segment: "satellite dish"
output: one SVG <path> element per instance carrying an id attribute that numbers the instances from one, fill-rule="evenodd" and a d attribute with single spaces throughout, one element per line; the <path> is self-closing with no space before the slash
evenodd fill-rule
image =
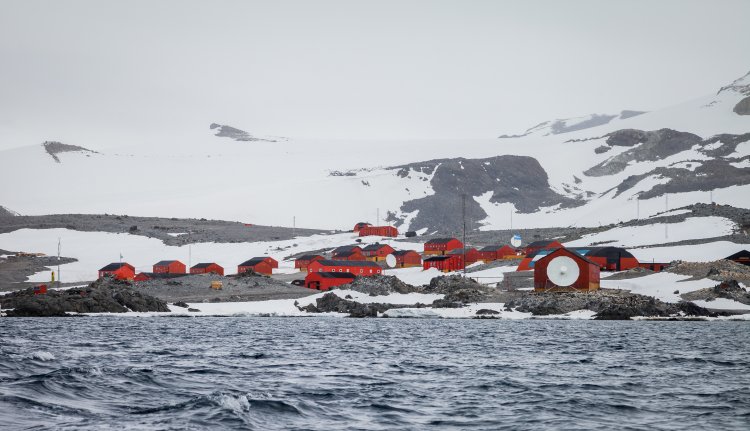
<path id="1" fill-rule="evenodd" d="M 514 234 L 510 241 L 510 242 L 512 246 L 517 248 L 518 247 L 522 244 L 522 239 L 520 235 L 518 234 Z"/>
<path id="2" fill-rule="evenodd" d="M 580 272 L 577 263 L 573 259 L 567 256 L 559 256 L 552 259 L 547 266 L 547 276 L 551 282 L 558 286 L 565 287 L 573 285 L 577 281 Z"/>
<path id="3" fill-rule="evenodd" d="M 397 262 L 396 257 L 392 254 L 388 254 L 385 259 L 386 264 L 389 268 L 393 268 L 396 266 Z"/>

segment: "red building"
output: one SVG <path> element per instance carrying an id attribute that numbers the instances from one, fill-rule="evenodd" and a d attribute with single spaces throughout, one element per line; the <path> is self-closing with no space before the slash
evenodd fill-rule
<path id="1" fill-rule="evenodd" d="M 363 228 L 373 226 L 369 223 L 365 222 L 360 222 L 356 224 L 353 229 L 353 232 L 357 233 L 358 232 Z"/>
<path id="2" fill-rule="evenodd" d="M 224 274 L 224 268 L 219 265 L 215 263 L 199 263 L 190 268 L 190 274 L 205 274 L 212 273 L 223 276 Z"/>
<path id="3" fill-rule="evenodd" d="M 564 248 L 559 248 L 539 259 L 534 266 L 534 287 L 535 291 L 568 291 L 575 290 L 588 291 L 600 289 L 600 269 L 598 264 L 592 261 L 572 250 Z M 568 286 L 559 286 L 553 283 L 549 278 L 547 271 L 548 266 L 552 260 L 563 255 L 573 260 L 578 269 L 578 277 L 572 285 Z M 570 272 L 570 267 L 566 269 Z"/>
<path id="4" fill-rule="evenodd" d="M 542 240 L 540 241 L 536 241 L 529 244 L 524 248 L 524 255 L 528 256 L 540 250 L 547 249 L 555 249 L 563 247 L 563 244 L 558 241 L 554 240 L 550 241 L 551 240 Z"/>
<path id="5" fill-rule="evenodd" d="M 335 257 L 336 260 L 359 261 L 365 261 L 369 259 L 364 255 L 362 251 L 356 250 L 346 252 L 342 252 L 338 253 Z"/>
<path id="6" fill-rule="evenodd" d="M 237 273 L 240 274 L 251 270 L 255 272 L 260 274 L 271 275 L 273 268 L 278 268 L 278 262 L 274 259 L 270 257 L 266 256 L 264 257 L 255 257 L 248 260 L 239 265 Z"/>
<path id="7" fill-rule="evenodd" d="M 133 280 L 135 276 L 135 268 L 131 265 L 127 263 L 110 263 L 110 264 L 100 269 L 98 273 L 99 278 L 102 278 L 106 276 L 114 277 L 115 279 L 122 280 Z"/>
<path id="8" fill-rule="evenodd" d="M 429 240 L 425 243 L 424 248 L 424 255 L 444 255 L 452 250 L 464 247 L 463 246 L 463 243 L 455 238 L 437 238 Z"/>
<path id="9" fill-rule="evenodd" d="M 357 277 L 353 274 L 344 272 L 341 273 L 337 272 L 309 272 L 305 278 L 305 287 L 311 289 L 315 289 L 323 291 L 329 290 L 334 287 L 351 283 Z"/>
<path id="10" fill-rule="evenodd" d="M 454 255 L 459 257 L 463 262 L 464 256 L 464 249 L 465 251 L 465 258 L 466 260 L 465 265 L 469 265 L 475 263 L 480 259 L 480 255 L 478 251 L 474 248 L 460 248 L 449 251 L 448 255 Z"/>
<path id="11" fill-rule="evenodd" d="M 340 254 L 345 253 L 356 251 L 361 253 L 362 252 L 362 248 L 360 246 L 356 245 L 350 245 L 348 246 L 341 246 L 333 249 L 331 253 L 333 259 L 337 259 L 338 258 Z"/>
<path id="12" fill-rule="evenodd" d="M 328 272 L 349 273 L 361 276 L 370 276 L 380 274 L 382 274 L 382 268 L 376 263 L 368 261 L 354 261 L 332 260 L 318 260 L 311 263 L 308 267 L 308 272 Z"/>
<path id="13" fill-rule="evenodd" d="M 441 271 L 446 272 L 454 271 L 459 270 L 465 268 L 462 264 L 462 260 L 460 256 L 454 255 L 442 255 L 438 256 L 434 256 L 423 260 L 423 269 L 426 270 L 431 268 L 435 268 Z"/>
<path id="14" fill-rule="evenodd" d="M 304 255 L 298 257 L 295 261 L 295 268 L 301 271 L 307 271 L 307 268 L 312 261 L 325 259 L 322 255 L 312 254 Z"/>
<path id="15" fill-rule="evenodd" d="M 398 231 L 395 227 L 389 226 L 364 226 L 359 231 L 359 236 L 373 236 L 394 237 L 398 237 Z"/>
<path id="16" fill-rule="evenodd" d="M 186 265 L 181 262 L 177 260 L 165 260 L 157 263 L 153 265 L 153 272 L 156 273 L 184 274 L 186 273 Z"/>
<path id="17" fill-rule="evenodd" d="M 639 262 L 639 267 L 641 268 L 648 269 L 655 272 L 661 272 L 665 268 L 669 266 L 669 263 L 645 262 Z"/>
<path id="18" fill-rule="evenodd" d="M 517 258 L 518 256 L 516 250 L 512 247 L 508 245 L 493 245 L 487 246 L 479 250 L 479 259 L 485 262 L 489 262 L 497 260 Z"/>
<path id="19" fill-rule="evenodd" d="M 422 260 L 420 254 L 413 250 L 401 250 L 399 251 L 395 251 L 392 253 L 396 259 L 396 267 L 402 267 L 400 268 L 411 267 L 417 267 L 422 265 Z"/>
<path id="20" fill-rule="evenodd" d="M 386 256 L 393 253 L 395 251 L 390 245 L 386 244 L 375 243 L 367 246 L 363 249 L 363 253 L 367 260 L 375 261 L 376 262 L 385 260 Z"/>

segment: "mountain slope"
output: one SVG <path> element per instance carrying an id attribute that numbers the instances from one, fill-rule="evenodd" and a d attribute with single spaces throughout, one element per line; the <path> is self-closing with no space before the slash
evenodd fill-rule
<path id="1" fill-rule="evenodd" d="M 269 145 L 244 145 L 252 134 L 227 126 L 189 125 L 183 130 L 130 130 L 95 133 L 87 129 L 61 136 L 42 127 L 34 132 L 0 129 L 0 139 L 10 140 L 23 146 L 0 152 L 0 203 L 25 214 L 74 213 L 114 213 L 145 216 L 212 218 L 270 225 L 292 226 L 294 216 L 300 227 L 348 229 L 357 221 L 375 221 L 378 211 L 401 228 L 454 233 L 461 226 L 460 199 L 466 194 L 469 228 L 494 229 L 513 227 L 568 226 L 596 226 L 651 215 L 663 210 L 710 200 L 750 208 L 750 118 L 733 111 L 747 96 L 750 75 L 746 75 L 712 95 L 668 108 L 557 135 L 534 135 L 513 139 L 406 141 L 319 141 L 291 139 Z M 52 136 L 63 145 L 89 150 L 56 153 L 57 164 L 40 144 Z M 231 139 L 217 139 L 217 132 Z"/>

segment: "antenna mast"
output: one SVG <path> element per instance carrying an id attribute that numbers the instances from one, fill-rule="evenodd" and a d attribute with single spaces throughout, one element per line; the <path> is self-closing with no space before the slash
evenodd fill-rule
<path id="1" fill-rule="evenodd" d="M 462 238 L 463 246 L 462 250 L 463 258 L 463 276 L 466 277 L 466 206 L 465 208 L 466 195 L 462 193 L 462 208 L 463 230 L 463 240 Z"/>
<path id="2" fill-rule="evenodd" d="M 58 264 L 57 270 L 58 282 L 58 287 L 62 286 L 61 285 L 60 263 L 61 255 L 61 239 L 62 238 L 58 237 L 58 254 L 57 258 Z"/>

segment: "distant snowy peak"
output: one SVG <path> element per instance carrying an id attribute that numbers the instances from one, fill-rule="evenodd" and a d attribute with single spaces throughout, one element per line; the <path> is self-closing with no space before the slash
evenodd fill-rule
<path id="1" fill-rule="evenodd" d="M 224 137 L 232 139 L 236 141 L 245 142 L 274 142 L 285 141 L 287 138 L 279 137 L 256 137 L 245 131 L 226 125 L 221 125 L 213 122 L 210 126 L 210 130 L 216 130 L 215 136 L 220 137 Z"/>
<path id="2" fill-rule="evenodd" d="M 531 135 L 539 135 L 543 136 L 556 135 L 586 129 L 610 123 L 612 121 L 617 119 L 622 120 L 640 115 L 647 112 L 641 111 L 624 110 L 617 114 L 612 115 L 606 114 L 591 114 L 587 116 L 543 122 L 526 130 L 523 134 L 511 135 L 503 135 L 499 136 L 500 139 L 525 137 Z"/>
<path id="3" fill-rule="evenodd" d="M 741 77 L 737 79 L 727 86 L 721 87 L 717 93 L 717 95 L 723 92 L 727 91 L 731 91 L 739 93 L 746 96 L 750 96 L 750 72 Z"/>
<path id="4" fill-rule="evenodd" d="M 54 159 L 56 163 L 61 163 L 60 158 L 57 156 L 62 153 L 71 152 L 83 153 L 87 155 L 93 154 L 97 154 L 97 152 L 86 148 L 74 145 L 64 144 L 60 142 L 54 141 L 45 141 L 42 145 L 47 153 Z"/>

